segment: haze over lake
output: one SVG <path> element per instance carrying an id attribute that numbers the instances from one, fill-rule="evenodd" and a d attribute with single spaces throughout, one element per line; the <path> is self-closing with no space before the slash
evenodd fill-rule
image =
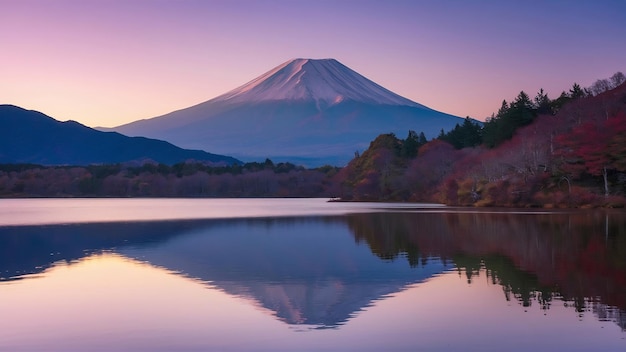
<path id="1" fill-rule="evenodd" d="M 0 321 L 0 350 L 48 351 L 89 350 L 222 350 L 235 351 L 354 350 L 447 351 L 451 350 L 510 351 L 543 350 L 626 350 L 626 214 L 622 211 L 542 211 L 457 208 L 411 203 L 329 203 L 324 199 L 14 199 L 0 201 L 0 309 L 7 318 Z"/>

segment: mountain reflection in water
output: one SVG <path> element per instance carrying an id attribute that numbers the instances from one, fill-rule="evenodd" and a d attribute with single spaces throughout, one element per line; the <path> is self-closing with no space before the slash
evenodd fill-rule
<path id="1" fill-rule="evenodd" d="M 504 212 L 420 212 L 360 214 L 343 216 L 115 223 L 4 227 L 0 227 L 0 280 L 9 281 L 37 277 L 60 260 L 70 263 L 103 251 L 110 251 L 207 283 L 229 294 L 253 300 L 283 322 L 320 328 L 335 328 L 347 323 L 359 312 L 376 302 L 404 290 L 411 285 L 455 269 L 471 283 L 482 275 L 503 289 L 502 299 L 519 302 L 522 308 L 537 305 L 547 311 L 557 301 L 572 307 L 579 315 L 592 314 L 600 320 L 613 321 L 624 331 L 626 324 L 626 218 L 624 213 L 586 212 L 539 214 L 512 214 Z"/>

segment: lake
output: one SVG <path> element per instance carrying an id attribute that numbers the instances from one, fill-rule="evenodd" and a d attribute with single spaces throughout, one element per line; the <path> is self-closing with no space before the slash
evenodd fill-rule
<path id="1" fill-rule="evenodd" d="M 433 204 L 328 202 L 324 199 L 0 199 L 0 351 L 508 351 L 626 351 L 626 211 L 605 210 L 535 210 L 452 208 Z"/>

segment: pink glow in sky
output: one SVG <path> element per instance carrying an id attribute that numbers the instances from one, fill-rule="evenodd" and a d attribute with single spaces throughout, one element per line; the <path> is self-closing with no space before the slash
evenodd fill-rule
<path id="1" fill-rule="evenodd" d="M 462 1 L 274 0 L 214 0 L 0 0 L 0 102 L 40 111 L 62 121 L 72 119 L 90 126 L 114 126 L 140 119 L 150 118 L 208 100 L 237 87 L 291 58 L 334 58 L 377 83 L 409 99 L 443 112 L 483 119 L 498 109 L 503 99 L 511 100 L 523 89 L 532 97 L 542 87 L 553 99 L 576 83 L 587 86 L 618 71 L 626 72 L 626 0 L 584 1 Z"/>

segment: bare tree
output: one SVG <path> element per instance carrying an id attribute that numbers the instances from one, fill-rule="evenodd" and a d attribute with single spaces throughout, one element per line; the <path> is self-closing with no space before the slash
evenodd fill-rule
<path id="1" fill-rule="evenodd" d="M 626 77 L 623 73 L 618 71 L 613 76 L 612 75 L 610 79 L 612 87 L 613 88 L 617 87 L 619 86 L 626 81 Z"/>
<path id="2" fill-rule="evenodd" d="M 604 92 L 615 88 L 619 86 L 626 81 L 626 77 L 623 73 L 618 71 L 614 75 L 607 79 L 600 79 L 595 82 L 587 89 L 591 94 L 595 96 L 600 94 Z"/>
<path id="3" fill-rule="evenodd" d="M 611 89 L 611 84 L 608 79 L 598 79 L 589 89 L 591 93 L 595 96 L 600 94 L 610 89 Z"/>

